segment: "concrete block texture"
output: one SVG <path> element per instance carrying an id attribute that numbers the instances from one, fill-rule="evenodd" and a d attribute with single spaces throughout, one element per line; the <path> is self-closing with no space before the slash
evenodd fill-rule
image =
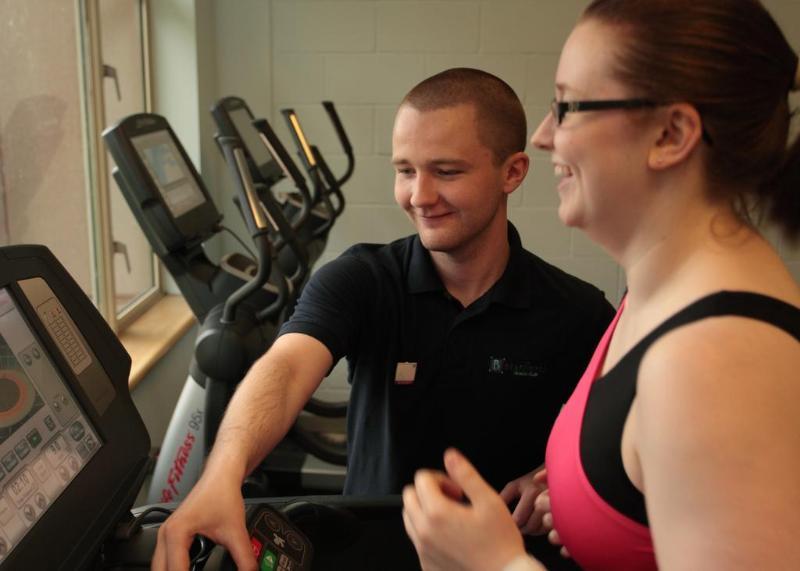
<path id="1" fill-rule="evenodd" d="M 296 2 L 291 0 L 275 2 L 273 9 L 274 27 L 274 44 L 276 53 L 289 52 L 372 52 L 375 47 L 375 7 L 373 3 L 361 2 Z"/>
<path id="2" fill-rule="evenodd" d="M 397 105 L 408 90 L 425 78 L 424 57 L 420 54 L 332 54 L 325 57 L 325 84 L 328 97 L 338 103 L 345 104 L 380 104 Z"/>
<path id="3" fill-rule="evenodd" d="M 476 52 L 479 44 L 479 31 L 480 23 L 478 2 L 453 2 L 421 1 L 419 2 L 391 2 L 379 3 L 377 7 L 377 47 L 379 52 L 418 52 L 422 51 L 445 52 Z"/>
<path id="4" fill-rule="evenodd" d="M 481 21 L 481 51 L 485 52 L 558 54 L 569 32 L 575 23 L 583 8 L 588 4 L 588 0 L 521 0 L 499 2 L 485 1 L 482 6 Z"/>

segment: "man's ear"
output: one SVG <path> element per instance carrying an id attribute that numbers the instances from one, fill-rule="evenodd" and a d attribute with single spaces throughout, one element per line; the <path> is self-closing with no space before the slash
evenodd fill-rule
<path id="1" fill-rule="evenodd" d="M 679 103 L 666 106 L 659 115 L 661 130 L 648 155 L 648 166 L 655 170 L 662 170 L 673 166 L 686 160 L 701 142 L 703 131 L 702 119 L 695 107 L 687 103 Z"/>
<path id="2" fill-rule="evenodd" d="M 510 194 L 519 187 L 525 178 L 529 168 L 530 160 L 527 154 L 523 152 L 516 152 L 507 158 L 504 162 L 503 168 L 504 184 L 504 193 Z"/>

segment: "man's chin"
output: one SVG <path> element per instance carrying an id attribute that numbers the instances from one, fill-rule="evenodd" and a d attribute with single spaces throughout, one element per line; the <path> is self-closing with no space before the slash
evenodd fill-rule
<path id="1" fill-rule="evenodd" d="M 442 236 L 433 236 L 424 232 L 419 232 L 420 241 L 426 249 L 432 252 L 449 252 L 457 247 L 455 240 Z"/>

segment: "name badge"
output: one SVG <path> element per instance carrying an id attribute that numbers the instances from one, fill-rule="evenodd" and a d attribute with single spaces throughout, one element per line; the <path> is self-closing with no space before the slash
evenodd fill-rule
<path id="1" fill-rule="evenodd" d="M 414 382 L 416 373 L 417 363 L 409 362 L 399 362 L 396 367 L 394 383 L 399 384 L 410 384 Z"/>

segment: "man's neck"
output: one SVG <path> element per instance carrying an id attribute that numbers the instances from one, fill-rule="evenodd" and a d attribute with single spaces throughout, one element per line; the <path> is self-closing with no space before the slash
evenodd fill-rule
<path id="1" fill-rule="evenodd" d="M 508 239 L 507 223 L 504 218 L 501 225 L 496 225 L 457 252 L 431 252 L 432 261 L 447 291 L 466 308 L 482 296 L 499 280 L 506 268 L 510 255 L 510 247 Z"/>

